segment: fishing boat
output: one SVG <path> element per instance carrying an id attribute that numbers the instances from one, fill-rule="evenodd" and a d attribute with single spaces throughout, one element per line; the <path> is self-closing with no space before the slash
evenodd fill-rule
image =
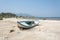
<path id="1" fill-rule="evenodd" d="M 22 28 L 32 28 L 38 25 L 40 23 L 36 21 L 20 21 L 16 23 L 18 24 L 18 26 Z"/>

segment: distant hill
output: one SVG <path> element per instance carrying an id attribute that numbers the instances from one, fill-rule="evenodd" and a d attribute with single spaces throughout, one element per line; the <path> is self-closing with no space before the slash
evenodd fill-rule
<path id="1" fill-rule="evenodd" d="M 15 14 L 13 13 L 0 13 L 0 20 L 4 19 L 2 18 L 8 18 L 15 17 L 18 18 L 16 17 L 25 18 L 36 18 L 34 16 L 24 13 Z"/>
<path id="2" fill-rule="evenodd" d="M 15 15 L 20 16 L 26 16 L 31 17 L 32 15 L 24 13 L 19 13 Z"/>
<path id="3" fill-rule="evenodd" d="M 0 19 L 5 18 L 17 17 L 16 16 L 16 14 L 10 13 L 0 13 Z"/>

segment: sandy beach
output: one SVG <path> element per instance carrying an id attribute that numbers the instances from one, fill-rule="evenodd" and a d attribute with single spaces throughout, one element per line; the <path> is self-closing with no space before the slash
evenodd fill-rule
<path id="1" fill-rule="evenodd" d="M 18 19 L 15 20 L 15 19 L 11 21 L 9 20 L 7 20 L 3 21 L 5 20 L 0 20 L 0 40 L 60 40 L 60 20 L 39 20 L 40 24 L 39 22 L 39 26 L 37 26 L 31 29 L 25 30 L 20 30 L 17 26 L 17 21 Z M 10 30 L 14 30 L 14 32 L 11 32 L 10 34 Z M 24 19 L 19 19 L 22 20 Z M 25 20 L 26 20 L 26 19 L 25 18 Z"/>

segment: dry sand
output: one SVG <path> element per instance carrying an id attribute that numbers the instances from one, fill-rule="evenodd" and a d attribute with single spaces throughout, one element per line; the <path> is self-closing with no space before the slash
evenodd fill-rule
<path id="1" fill-rule="evenodd" d="M 6 21 L 0 20 L 0 40 L 60 40 L 60 21 L 56 20 L 40 20 L 39 26 L 37 26 L 31 29 L 25 30 L 21 30 L 17 27 L 17 23 L 12 21 Z M 10 30 L 12 30 L 13 29 L 15 31 L 10 33 Z"/>

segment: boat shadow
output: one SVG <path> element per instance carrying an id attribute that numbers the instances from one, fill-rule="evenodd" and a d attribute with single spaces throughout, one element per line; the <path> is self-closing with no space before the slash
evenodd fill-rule
<path id="1" fill-rule="evenodd" d="M 21 30 L 28 30 L 33 28 L 39 25 L 37 25 L 27 28 L 21 27 L 19 26 L 17 27 Z"/>

